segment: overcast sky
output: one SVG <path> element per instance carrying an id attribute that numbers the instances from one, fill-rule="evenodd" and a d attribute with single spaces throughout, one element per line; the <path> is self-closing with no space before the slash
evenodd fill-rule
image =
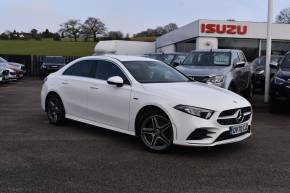
<path id="1" fill-rule="evenodd" d="M 90 16 L 99 18 L 105 23 L 109 30 L 118 30 L 123 32 L 132 34 L 148 28 L 154 28 L 159 25 L 164 25 L 171 22 L 175 22 L 180 26 L 187 24 L 197 19 L 213 19 L 224 20 L 228 18 L 245 21 L 266 21 L 267 7 L 268 0 L 24 0 L 0 0 L 0 32 L 7 30 L 29 31 L 33 28 L 43 31 L 47 28 L 53 31 L 57 31 L 60 24 L 69 19 L 79 19 L 84 20 Z M 290 7 L 290 0 L 274 0 L 274 15 L 278 14 L 280 10 L 286 7 Z"/>

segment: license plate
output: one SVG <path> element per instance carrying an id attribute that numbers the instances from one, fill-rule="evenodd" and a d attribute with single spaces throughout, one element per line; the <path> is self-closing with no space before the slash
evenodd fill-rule
<path id="1" fill-rule="evenodd" d="M 242 125 L 234 126 L 230 127 L 230 133 L 231 135 L 235 135 L 243 133 L 246 133 L 248 130 L 248 124 L 244 124 Z"/>

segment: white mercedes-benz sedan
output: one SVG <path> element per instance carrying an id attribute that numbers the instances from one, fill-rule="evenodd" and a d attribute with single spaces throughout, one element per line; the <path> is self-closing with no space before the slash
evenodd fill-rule
<path id="1" fill-rule="evenodd" d="M 148 58 L 129 56 L 106 55 L 85 57 L 75 60 L 58 71 L 48 76 L 44 81 L 41 93 L 41 104 L 51 124 L 61 124 L 66 118 L 139 137 L 141 141 L 148 150 L 157 152 L 167 150 L 174 144 L 188 146 L 212 146 L 240 141 L 248 138 L 251 134 L 252 109 L 249 102 L 241 96 L 221 88 L 193 81 L 175 69 L 161 62 Z"/>

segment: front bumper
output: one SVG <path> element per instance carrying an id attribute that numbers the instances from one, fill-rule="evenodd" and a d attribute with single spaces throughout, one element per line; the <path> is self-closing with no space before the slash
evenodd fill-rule
<path id="1" fill-rule="evenodd" d="M 174 121 L 173 125 L 175 132 L 175 137 L 173 143 L 177 145 L 188 146 L 214 146 L 224 144 L 232 143 L 244 140 L 252 135 L 252 131 L 251 126 L 252 117 L 248 120 L 242 123 L 241 124 L 248 124 L 248 131 L 244 133 L 236 135 L 229 135 L 230 127 L 239 125 L 239 124 L 229 125 L 222 125 L 217 122 L 220 113 L 216 112 L 209 120 L 203 119 L 196 117 L 180 112 L 175 112 L 176 121 Z M 192 138 L 188 137 L 194 132 L 199 129 L 206 129 L 209 131 L 207 135 L 208 137 L 203 138 L 199 139 L 191 140 Z"/>

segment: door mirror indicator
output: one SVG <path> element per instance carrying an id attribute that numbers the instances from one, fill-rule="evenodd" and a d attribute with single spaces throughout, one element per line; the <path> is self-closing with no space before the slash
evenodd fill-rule
<path id="1" fill-rule="evenodd" d="M 112 76 L 114 77 L 111 77 L 107 79 L 107 83 L 111 85 L 116 85 L 118 87 L 122 87 L 124 85 L 124 81 L 121 77 L 117 76 Z"/>
<path id="2" fill-rule="evenodd" d="M 246 62 L 242 61 L 238 62 L 234 64 L 234 68 L 240 68 L 245 67 Z"/>

